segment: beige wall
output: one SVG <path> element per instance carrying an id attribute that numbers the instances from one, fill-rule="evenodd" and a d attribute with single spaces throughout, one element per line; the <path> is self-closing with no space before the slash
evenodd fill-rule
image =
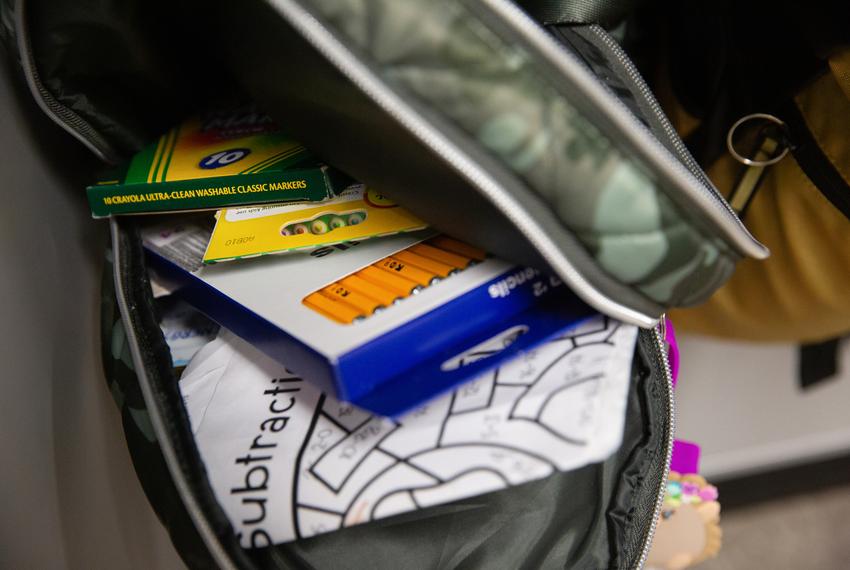
<path id="1" fill-rule="evenodd" d="M 119 416 L 103 381 L 99 351 L 99 285 L 106 225 L 89 219 L 84 202 L 83 173 L 93 164 L 85 150 L 42 116 L 20 84 L 11 81 L 7 69 L 0 68 L 0 265 L 0 453 L 2 460 L 0 491 L 0 568 L 180 568 L 179 562 L 143 494 L 126 451 Z"/>
<path id="2" fill-rule="evenodd" d="M 680 438 L 694 440 L 702 445 L 702 474 L 718 480 L 850 453 L 850 342 L 845 341 L 841 349 L 838 376 L 801 390 L 797 374 L 797 346 L 730 342 L 698 337 L 681 338 L 682 365 L 677 393 L 677 433 Z"/>

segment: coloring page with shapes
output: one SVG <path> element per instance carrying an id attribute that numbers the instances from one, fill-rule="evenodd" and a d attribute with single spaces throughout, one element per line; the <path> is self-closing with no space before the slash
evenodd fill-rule
<path id="1" fill-rule="evenodd" d="M 617 450 L 621 442 L 637 328 L 598 316 L 396 420 L 375 416 L 323 394 L 228 331 L 199 351 L 183 374 L 180 385 L 195 436 L 215 494 L 247 548 L 281 543 L 505 488 L 604 460 Z"/>

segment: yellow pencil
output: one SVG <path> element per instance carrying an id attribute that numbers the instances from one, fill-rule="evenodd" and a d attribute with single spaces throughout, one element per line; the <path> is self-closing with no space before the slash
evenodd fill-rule
<path id="1" fill-rule="evenodd" d="M 440 235 L 428 240 L 428 243 L 433 246 L 479 261 L 483 261 L 487 255 L 485 251 L 465 243 L 443 235 Z"/>
<path id="2" fill-rule="evenodd" d="M 354 307 L 366 315 L 370 315 L 385 307 L 384 305 L 366 296 L 351 290 L 340 283 L 335 283 L 322 289 L 321 292 L 337 301 L 346 303 Z"/>
<path id="3" fill-rule="evenodd" d="M 402 261 L 419 268 L 431 272 L 441 277 L 445 277 L 457 272 L 457 269 L 451 266 L 419 255 L 406 250 L 402 250 L 393 255 L 394 257 Z"/>
<path id="4" fill-rule="evenodd" d="M 341 323 L 348 324 L 358 320 L 362 320 L 363 316 L 361 312 L 347 304 L 336 301 L 318 292 L 314 292 L 303 299 L 303 304 L 332 319 Z"/>
<path id="5" fill-rule="evenodd" d="M 474 261 L 468 257 L 454 253 L 426 244 L 420 243 L 408 248 L 409 251 L 422 256 L 451 266 L 461 270 L 466 268 Z"/>
<path id="6" fill-rule="evenodd" d="M 440 278 L 433 274 L 408 264 L 393 257 L 388 257 L 372 265 L 382 269 L 409 279 L 425 287 L 437 282 Z"/>
<path id="7" fill-rule="evenodd" d="M 374 284 L 356 275 L 350 275 L 339 282 L 349 289 L 368 297 L 386 306 L 391 305 L 400 298 L 396 293 Z"/>
<path id="8" fill-rule="evenodd" d="M 416 283 L 407 279 L 383 270 L 373 266 L 369 266 L 356 273 L 356 275 L 376 285 L 386 289 L 402 297 L 406 297 L 419 291 L 423 288 Z"/>

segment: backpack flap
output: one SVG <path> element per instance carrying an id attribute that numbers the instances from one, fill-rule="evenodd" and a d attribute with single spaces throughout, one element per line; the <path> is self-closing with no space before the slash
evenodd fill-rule
<path id="1" fill-rule="evenodd" d="M 667 308 L 699 303 L 728 278 L 740 257 L 765 257 L 767 251 L 750 236 L 714 190 L 653 130 L 653 118 L 638 119 L 642 105 L 623 104 L 609 79 L 631 71 L 624 56 L 588 62 L 587 51 L 549 34 L 507 0 L 324 2 L 315 0 L 204 4 L 174 12 L 166 29 L 146 24 L 155 7 L 119 11 L 105 5 L 82 10 L 69 1 L 47 9 L 35 0 L 20 4 L 17 16 L 19 49 L 32 92 L 54 119 L 108 158 L 150 136 L 149 130 L 184 110 L 189 98 L 230 97 L 244 86 L 292 133 L 330 162 L 395 198 L 435 227 L 479 245 L 509 260 L 552 270 L 593 307 L 625 321 L 650 327 Z M 132 105 L 121 89 L 103 91 L 103 78 L 144 96 L 152 105 Z M 174 32 L 192 13 L 202 25 L 204 36 L 191 25 L 182 33 Z M 214 57 L 199 49 L 206 37 L 218 38 Z M 133 63 L 116 67 L 108 54 Z M 134 29 L 139 37 L 119 32 Z"/>
<path id="2" fill-rule="evenodd" d="M 567 42 L 559 43 L 511 3 L 498 0 L 425 3 L 410 1 L 337 2 L 280 0 L 221 6 L 231 70 L 262 105 L 323 158 L 392 197 L 441 230 L 480 245 L 509 260 L 550 268 L 591 306 L 625 321 L 650 326 L 669 306 L 690 305 L 704 300 L 731 275 L 735 262 L 743 256 L 766 257 L 767 251 L 751 237 L 712 186 L 656 138 L 643 122 L 592 74 Z"/>

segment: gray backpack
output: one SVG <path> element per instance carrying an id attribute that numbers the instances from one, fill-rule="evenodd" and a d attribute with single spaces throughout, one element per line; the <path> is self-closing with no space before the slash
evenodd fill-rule
<path id="1" fill-rule="evenodd" d="M 673 438 L 673 405 L 669 365 L 659 319 L 667 308 L 702 302 L 730 276 L 738 259 L 766 255 L 696 165 L 623 50 L 600 25 L 599 14 L 570 15 L 569 2 L 543 2 L 555 12 L 535 12 L 550 24 L 545 28 L 508 0 L 263 0 L 206 3 L 126 2 L 118 5 L 29 0 L 3 4 L 3 35 L 20 60 L 22 72 L 41 109 L 108 163 L 128 156 L 209 97 L 248 94 L 299 139 L 333 165 L 385 192 L 439 229 L 508 259 L 552 271 L 585 301 L 606 315 L 642 326 L 634 356 L 623 443 L 619 451 L 605 461 L 520 486 L 291 543 L 244 550 L 213 493 L 178 390 L 170 353 L 159 328 L 135 218 L 110 220 L 112 243 L 103 303 L 104 363 L 110 389 L 121 409 L 126 437 L 142 485 L 187 564 L 193 567 L 469 567 L 634 568 L 644 564 L 661 509 Z"/>

